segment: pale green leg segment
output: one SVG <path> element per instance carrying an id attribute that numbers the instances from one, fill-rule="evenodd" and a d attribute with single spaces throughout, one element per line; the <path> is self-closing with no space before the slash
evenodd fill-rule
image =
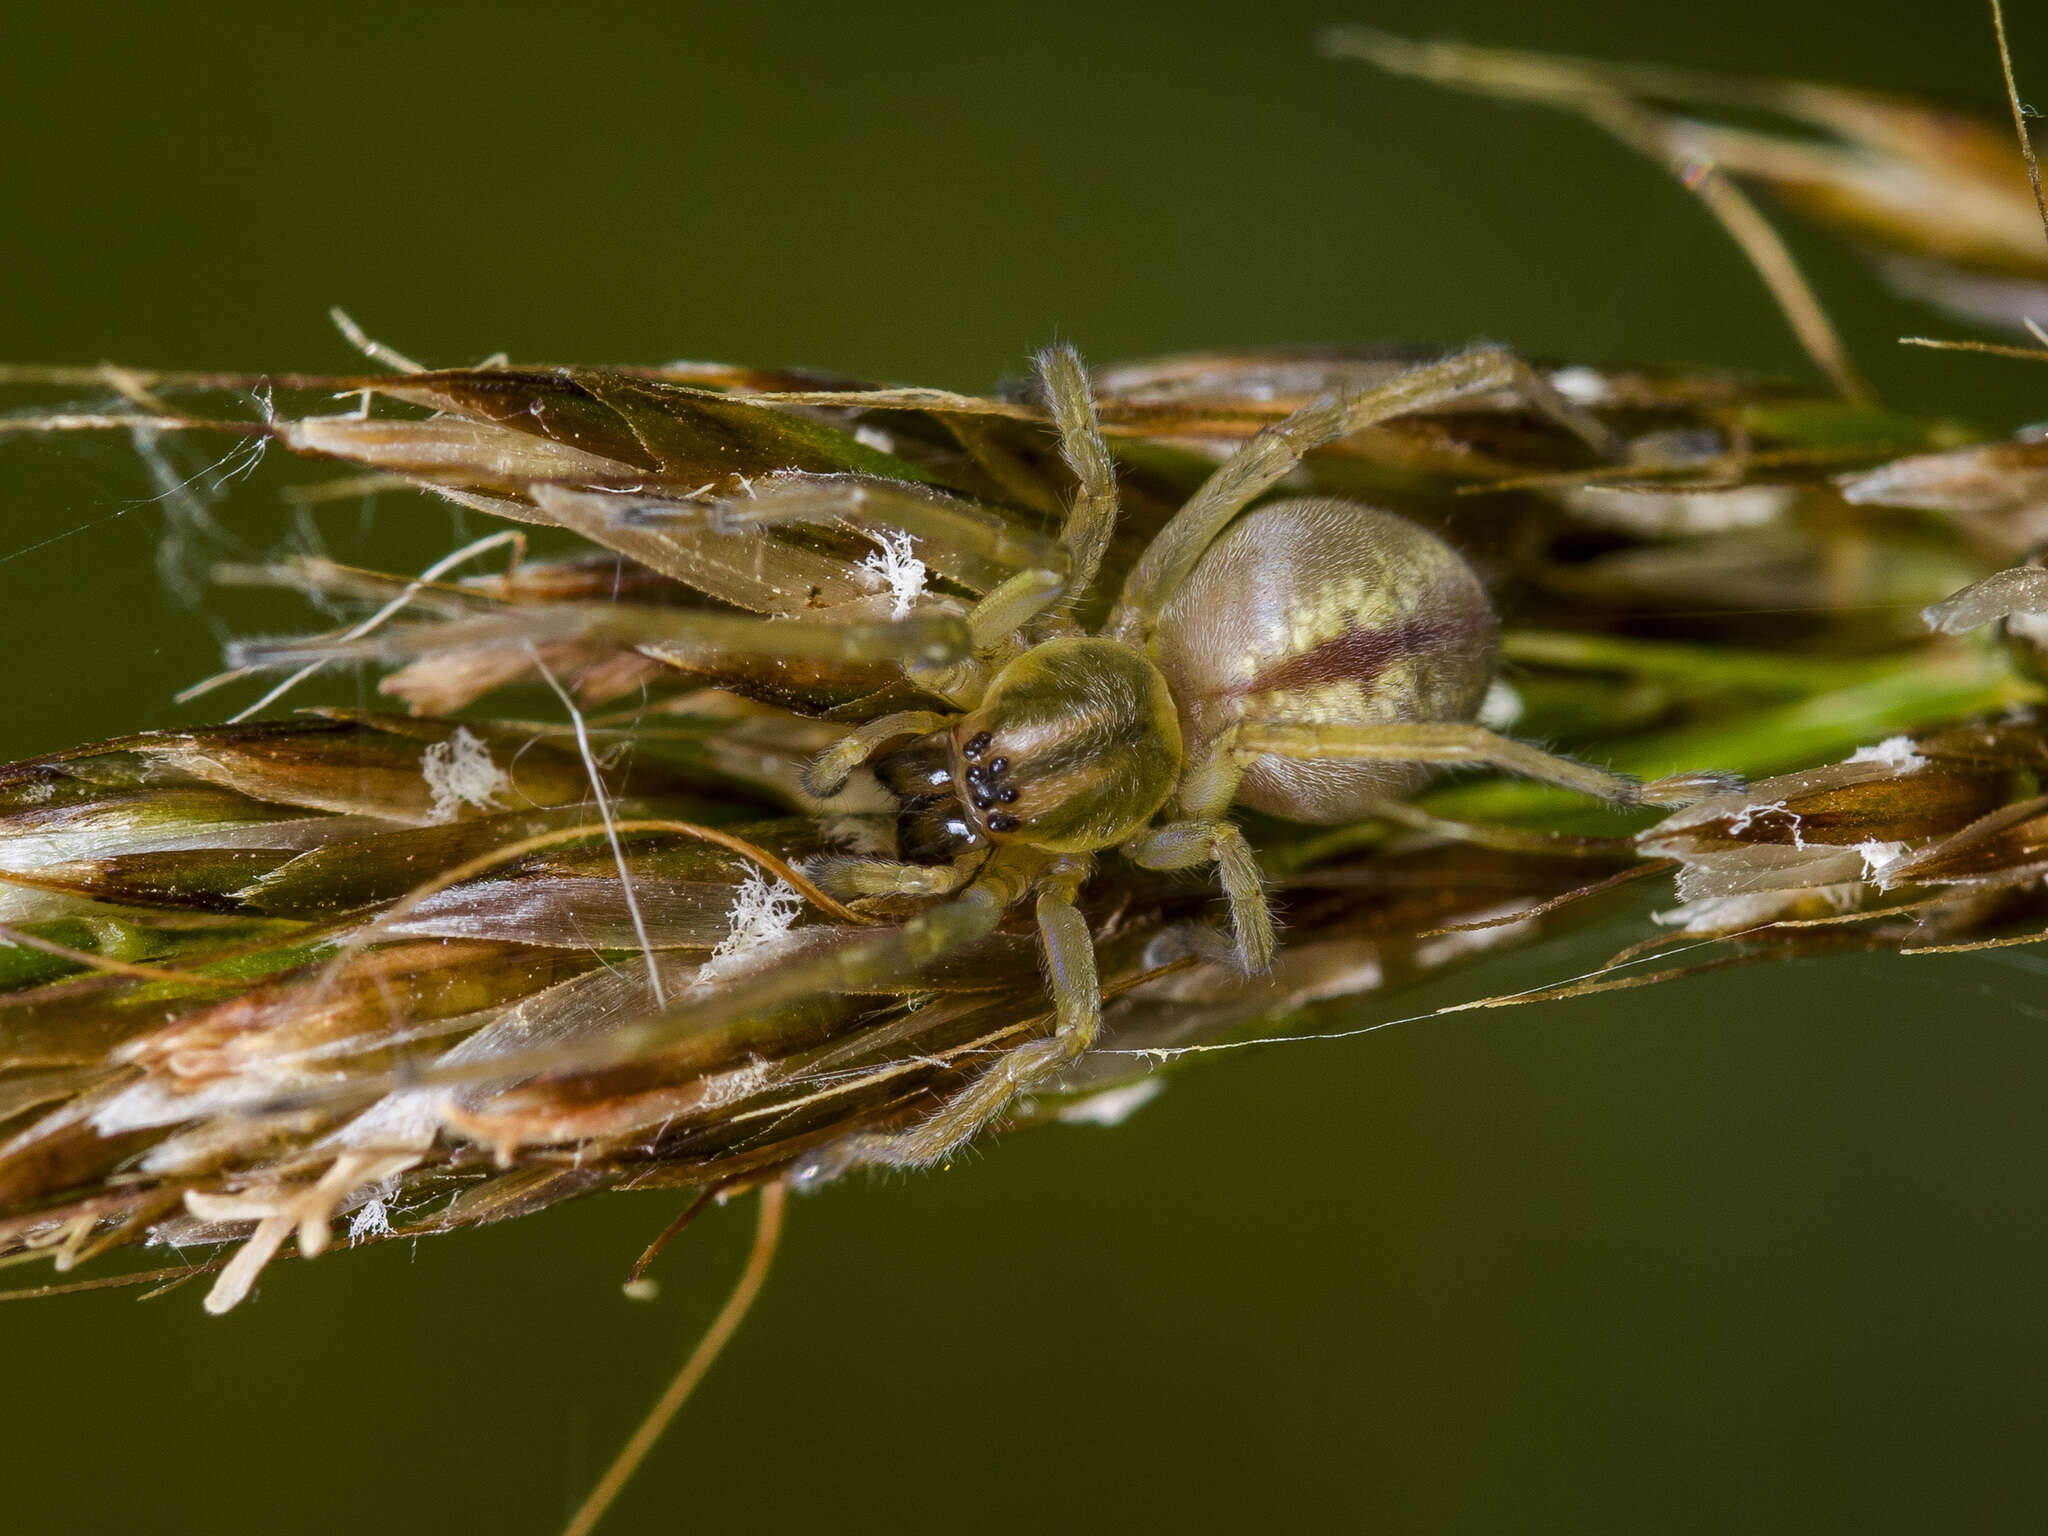
<path id="1" fill-rule="evenodd" d="M 916 1167 L 934 1163 L 974 1138 L 1021 1093 L 1052 1079 L 1083 1056 L 1100 1034 L 1101 1004 L 1092 937 L 1070 894 L 1048 889 L 1038 896 L 1036 912 L 1055 1016 L 1055 1033 L 1015 1048 L 920 1124 L 902 1133 L 859 1137 L 839 1151 L 836 1166 L 874 1165 Z"/>
<path id="2" fill-rule="evenodd" d="M 1417 763 L 1463 763 L 1487 766 L 1622 805 L 1682 805 L 1739 787 L 1739 781 L 1714 773 L 1682 773 L 1645 783 L 1504 737 L 1477 725 L 1456 723 L 1323 724 L 1253 721 L 1241 726 L 1235 750 L 1241 761 L 1263 755 L 1312 760 L 1372 760 Z"/>
<path id="3" fill-rule="evenodd" d="M 1220 466 L 1156 536 L 1129 573 L 1107 632 L 1138 643 L 1147 640 L 1161 609 L 1215 539 L 1246 506 L 1277 484 L 1307 453 L 1389 419 L 1437 407 L 1474 395 L 1509 389 L 1608 458 L 1619 458 L 1623 444 L 1603 423 L 1573 404 L 1518 358 L 1501 349 L 1486 348 L 1411 370 L 1381 385 L 1352 394 L 1323 396 L 1256 434 Z"/>
<path id="4" fill-rule="evenodd" d="M 952 717 L 929 711 L 908 711 L 884 715 L 858 726 L 812 761 L 804 770 L 803 781 L 806 792 L 823 801 L 840 793 L 852 773 L 886 742 L 908 736 L 927 735 L 950 726 Z"/>
<path id="5" fill-rule="evenodd" d="M 991 590 L 969 613 L 967 621 L 975 650 L 983 652 L 998 646 L 1059 598 L 1065 588 L 1065 579 L 1052 569 L 1030 569 L 1016 573 Z"/>
<path id="6" fill-rule="evenodd" d="M 1059 541 L 1048 549 L 1048 557 L 1017 571 L 988 591 L 967 616 L 967 625 L 976 656 L 988 658 L 1063 599 L 1084 592 L 1094 578 L 1118 517 L 1114 466 L 1100 431 L 1085 372 L 1074 349 L 1063 345 L 1045 350 L 1037 359 L 1041 390 L 1060 436 L 1062 455 L 1077 477 L 1077 489 L 1065 519 Z M 950 669 L 906 669 L 921 684 L 971 707 L 986 680 L 972 666 L 957 666 Z"/>
<path id="7" fill-rule="evenodd" d="M 933 564 L 938 551 L 958 549 L 995 565 L 1016 569 L 1064 567 L 1068 559 L 1058 542 L 1017 525 L 999 514 L 950 495 L 864 475 L 791 472 L 756 482 L 753 495 L 716 502 L 696 511 L 681 503 L 672 517 L 679 520 L 694 517 L 722 532 L 795 523 L 849 521 L 869 530 L 905 532 L 924 547 L 920 552 Z"/>
<path id="8" fill-rule="evenodd" d="M 884 896 L 930 896 L 950 894 L 967 882 L 973 871 L 968 867 L 950 864 L 919 864 L 890 860 L 847 857 L 815 859 L 806 864 L 805 873 L 827 891 L 843 899 Z"/>
<path id="9" fill-rule="evenodd" d="M 1036 914 L 1054 1013 L 1054 1032 L 1010 1050 L 930 1116 L 907 1131 L 854 1137 L 832 1149 L 800 1175 L 814 1181 L 860 1165 L 915 1167 L 938 1161 L 982 1131 L 1021 1092 L 1043 1084 L 1079 1059 L 1095 1043 L 1100 1031 L 1101 1001 L 1092 937 L 1074 899 L 1089 866 L 1085 859 L 1063 859 L 1039 883 Z M 977 899 L 998 915 L 1022 894 L 1019 882 L 1045 866 L 1033 856 L 1013 857 L 1005 850 L 984 867 L 981 878 L 952 907 Z"/>
<path id="10" fill-rule="evenodd" d="M 997 647 L 1067 595 L 1082 593 L 1093 579 L 1117 518 L 1114 469 L 1100 432 L 1086 376 L 1072 347 L 1058 346 L 1039 354 L 1040 384 L 1061 439 L 1062 454 L 1077 476 L 1078 487 L 1052 558 L 1021 570 L 990 590 L 969 614 L 968 623 L 976 651 L 983 654 Z"/>
<path id="11" fill-rule="evenodd" d="M 593 642 L 642 651 L 657 659 L 731 652 L 855 661 L 897 662 L 908 668 L 944 668 L 969 656 L 972 637 L 961 618 L 945 616 L 850 622 L 768 618 L 634 604 L 563 603 L 539 607 L 520 607 L 437 623 L 394 625 L 362 638 L 247 642 L 228 649 L 231 666 L 286 666 L 314 660 L 360 660 L 394 664 L 455 650 Z"/>
<path id="12" fill-rule="evenodd" d="M 1275 944 L 1271 914 L 1264 893 L 1263 874 L 1250 844 L 1236 824 L 1218 819 L 1195 819 L 1167 823 L 1123 845 L 1122 853 L 1143 868 L 1172 871 L 1214 861 L 1230 908 L 1238 955 L 1247 972 L 1262 972 L 1270 966 Z"/>
<path id="13" fill-rule="evenodd" d="M 1176 794 L 1176 809 L 1179 817 L 1200 820 L 1221 820 L 1234 800 L 1246 766 L 1235 752 L 1240 727 L 1233 723 L 1203 746 L 1189 753 Z"/>
<path id="14" fill-rule="evenodd" d="M 1102 436 L 1088 381 L 1077 353 L 1071 346 L 1061 345 L 1046 349 L 1037 359 L 1042 393 L 1061 439 L 1062 455 L 1077 478 L 1077 490 L 1060 538 L 1071 559 L 1069 591 L 1083 593 L 1095 577 L 1119 515 L 1113 459 Z"/>

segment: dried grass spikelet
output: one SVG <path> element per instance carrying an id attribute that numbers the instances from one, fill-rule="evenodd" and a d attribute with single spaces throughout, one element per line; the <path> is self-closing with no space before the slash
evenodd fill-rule
<path id="1" fill-rule="evenodd" d="M 449 1230 L 604 1188 L 735 1188 L 796 1174 L 838 1138 L 915 1120 L 1046 1015 L 1030 935 L 1014 928 L 886 987 L 776 995 L 778 958 L 894 940 L 916 897 L 840 907 L 801 874 L 806 862 L 892 845 L 886 801 L 811 802 L 796 770 L 850 723 L 906 700 L 900 675 L 858 656 L 759 658 L 720 639 L 815 614 L 924 623 L 937 641 L 999 569 L 945 535 L 952 496 L 999 514 L 1017 548 L 1043 541 L 1067 476 L 1026 404 L 704 368 L 687 376 L 507 367 L 334 381 L 435 407 L 436 417 L 272 418 L 278 439 L 583 542 L 489 575 L 454 568 L 505 542 L 481 541 L 414 579 L 305 560 L 229 572 L 370 610 L 346 630 L 239 646 L 243 668 L 383 664 L 386 691 L 421 707 L 465 708 L 541 678 L 597 704 L 645 689 L 642 706 L 589 728 L 354 714 L 136 738 L 20 764 L 0 778 L 0 874 L 14 948 L 0 950 L 0 1246 L 73 1264 L 111 1245 L 241 1243 L 212 1300 L 231 1306 L 272 1256 L 318 1251 L 341 1218 L 361 1237 Z M 1509 607 L 1516 728 L 1653 772 L 1703 763 L 1757 773 L 2011 697 L 1989 654 L 1894 619 L 1993 569 L 1975 532 L 1857 507 L 1830 477 L 1954 440 L 1952 432 L 1707 376 L 1566 368 L 1553 375 L 1633 445 L 1621 477 L 1506 399 L 1373 430 L 1310 461 L 1312 482 L 1388 500 L 1465 541 Z M 1687 848 L 1629 844 L 1625 825 L 1528 784 L 1456 781 L 1354 829 L 1256 828 L 1288 929 L 1276 971 L 1252 980 L 1217 962 L 1208 890 L 1108 862 L 1086 896 L 1111 1001 L 1105 1043 L 1034 1115 L 1114 1116 L 1151 1090 L 1158 1062 L 1282 1019 L 1312 1017 L 1597 909 L 1580 895 Z M 1321 389 L 1382 379 L 1400 360 L 1335 354 L 1192 358 L 1116 371 L 1098 382 L 1131 516 L 1105 562 L 1112 575 L 1221 452 Z M 906 552 L 927 568 L 913 590 L 880 541 L 900 518 L 928 531 Z M 155 378 L 150 389 L 201 394 L 232 380 Z M 604 493 L 616 463 L 634 489 Z"/>
<path id="2" fill-rule="evenodd" d="M 112 1245 L 238 1243 L 209 1304 L 233 1306 L 272 1257 L 319 1252 L 341 1218 L 359 1238 L 451 1230 L 604 1188 L 735 1188 L 795 1174 L 838 1137 L 909 1122 L 950 1094 L 996 1049 L 1045 1026 L 1033 940 L 1014 928 L 891 984 L 791 997 L 768 991 L 779 961 L 822 948 L 884 942 L 916 900 L 841 908 L 801 874 L 807 862 L 888 843 L 889 815 L 805 802 L 790 770 L 836 734 L 828 719 L 700 690 L 692 677 L 667 710 L 592 736 L 587 758 L 561 728 L 355 715 L 142 737 L 23 763 L 0 775 L 0 887 L 10 936 L 0 995 L 0 1252 L 47 1252 L 66 1268 Z M 1873 841 L 1919 856 L 1992 810 L 2026 739 L 2010 728 L 1999 756 L 1916 778 L 1899 758 L 1767 782 L 1779 814 L 1742 797 L 1667 823 L 1643 839 L 1558 834 L 1556 805 L 1511 782 L 1448 784 L 1384 822 L 1333 831 L 1268 825 L 1261 834 L 1289 937 L 1272 975 L 1247 979 L 1216 959 L 1213 900 L 1204 888 L 1110 864 L 1088 894 L 1110 1004 L 1105 1042 L 1054 1098 L 1015 1116 L 1114 1117 L 1156 1088 L 1155 1065 L 1233 1035 L 1319 1014 L 1594 910 L 1584 895 L 1659 858 L 1684 862 L 1682 894 L 1697 902 L 1763 900 L 1779 918 L 1854 880 Z M 1986 683 L 1934 638 L 1883 662 L 1752 657 L 1738 649 L 1526 630 L 1510 634 L 1533 725 L 1556 730 L 1575 715 L 1653 757 L 1710 728 L 1744 768 L 1756 765 L 1785 701 L 1872 694 L 1837 732 L 1982 698 Z M 618 849 L 590 797 L 597 777 Z"/>
<path id="3" fill-rule="evenodd" d="M 493 534 L 410 578 L 306 558 L 228 571 L 365 614 L 342 629 L 239 644 L 223 687 L 262 671 L 370 663 L 417 716 L 341 714 L 134 738 L 17 764 L 0 782 L 0 1253 L 47 1253 L 67 1268 L 114 1245 L 235 1245 L 212 1302 L 232 1306 L 271 1258 L 319 1251 L 341 1219 L 358 1239 L 449 1230 L 606 1188 L 736 1189 L 799 1176 L 841 1138 L 912 1123 L 1047 1018 L 1032 937 L 1018 925 L 930 966 L 902 946 L 915 894 L 842 903 L 818 885 L 838 855 L 891 851 L 895 818 L 876 785 L 825 805 L 803 792 L 799 768 L 855 722 L 924 701 L 901 671 L 856 647 L 768 657 L 745 648 L 759 623 L 909 626 L 949 657 L 967 608 L 1005 569 L 960 521 L 969 504 L 1010 553 L 1041 550 L 1072 481 L 1030 403 L 711 366 L 649 371 L 510 366 L 280 380 L 270 416 L 236 429 L 543 530 L 545 555 Z M 2030 698 L 1990 649 L 1921 626 L 1916 612 L 2010 560 L 2007 513 L 1905 515 L 1846 496 L 1838 477 L 1957 447 L 1965 432 L 1713 375 L 1566 367 L 1549 377 L 1628 445 L 1614 466 L 1507 397 L 1384 424 L 1309 459 L 1305 483 L 1383 502 L 1446 531 L 1483 567 L 1509 620 L 1503 725 L 1648 775 L 1701 766 L 1771 775 L 1907 732 L 1920 752 L 1937 723 Z M 1679 860 L 1694 926 L 1722 932 L 1738 898 L 1791 922 L 1859 885 L 1866 843 L 1917 857 L 2016 795 L 1999 763 L 1916 778 L 1866 770 L 1776 784 L 1808 847 L 1776 838 L 1760 804 L 1652 830 L 1528 783 L 1455 779 L 1353 828 L 1251 827 L 1287 926 L 1273 974 L 1248 980 L 1220 961 L 1210 890 L 1107 860 L 1083 896 L 1110 1001 L 1103 1047 L 1013 1120 L 1120 1115 L 1156 1087 L 1158 1065 L 1244 1034 L 1333 1020 L 1357 1000 L 1601 910 L 1615 882 Z M 1404 364 L 1397 354 L 1195 356 L 1105 372 L 1096 382 L 1128 516 L 1103 561 L 1109 585 L 1221 454 L 1323 390 L 1371 385 Z M 226 424 L 238 378 L 122 375 L 133 428 Z M 889 984 L 778 991 L 795 955 L 899 955 Z M 440 714 L 507 708 L 507 691 L 538 682 L 575 701 L 568 727 Z M 1942 933 L 1987 932 L 2017 908 L 1956 898 Z M 370 415 L 306 416 L 336 387 L 365 392 Z M 15 383 L 78 390 L 107 374 L 16 371 Z"/>
<path id="4" fill-rule="evenodd" d="M 662 813 L 697 807 L 691 773 L 642 761 L 611 772 L 623 869 L 586 806 L 545 804 L 547 775 L 511 780 L 523 802 L 430 820 L 419 789 L 368 776 L 346 797 L 320 775 L 342 736 L 375 761 L 397 739 L 419 766 L 458 726 L 356 718 L 132 741 L 16 766 L 0 784 L 11 930 L 73 937 L 60 955 L 16 948 L 0 1021 L 7 1045 L 0 1158 L 0 1252 L 50 1252 L 64 1269 L 115 1243 L 242 1244 L 215 1283 L 209 1306 L 232 1307 L 279 1251 L 320 1252 L 335 1221 L 376 1207 L 358 1233 L 447 1231 L 606 1187 L 738 1188 L 789 1172 L 835 1137 L 917 1116 L 973 1073 L 988 1052 L 1044 1023 L 1031 936 L 1009 931 L 894 984 L 723 1009 L 792 955 L 865 940 L 889 924 L 826 910 L 797 864 L 846 841 L 846 815 L 727 822 L 710 844 Z M 1296 880 L 1295 943 L 1274 976 L 1254 982 L 1202 959 L 1207 893 L 1152 876 L 1101 893 L 1118 911 L 1101 940 L 1113 1043 L 1124 1052 L 1186 1046 L 1287 1006 L 1356 992 L 1451 960 L 1417 938 L 1436 923 L 1552 900 L 1618 860 L 1535 859 L 1459 846 L 1383 853 L 1353 871 L 1342 861 Z M 1147 1077 L 1143 1057 L 1106 1054 L 1069 1087 L 1081 1098 Z M 543 766 L 559 747 L 530 736 L 516 756 Z M 307 783 L 293 791 L 288 769 L 303 746 Z"/>
<path id="5" fill-rule="evenodd" d="M 1661 918 L 1692 934 L 1755 933 L 1782 922 L 1825 922 L 1849 913 L 1861 920 L 1906 919 L 1907 925 L 1882 928 L 1906 942 L 1951 924 L 1981 925 L 1991 915 L 1976 898 L 1993 889 L 2024 894 L 2041 869 L 1991 860 L 1964 876 L 1956 857 L 2032 802 L 2011 797 L 2043 760 L 2042 722 L 2030 712 L 2002 722 L 1887 739 L 1834 765 L 1778 776 L 1676 813 L 1638 840 L 1644 853 L 1679 861 L 1676 888 L 1682 904 Z"/>
<path id="6" fill-rule="evenodd" d="M 1732 77 L 1685 69 L 1478 47 L 1447 39 L 1417 42 L 1354 25 L 1327 32 L 1325 50 L 1397 73 L 1506 100 L 1535 102 L 1578 113 L 1633 147 L 1665 163 L 1708 205 L 1771 284 L 1808 341 L 1840 364 L 1843 355 L 1786 250 L 1744 200 L 1730 202 L 1722 177 L 1762 185 L 1786 205 L 1849 236 L 1869 251 L 1893 286 L 1969 320 L 2017 329 L 2048 310 L 2048 246 L 2041 241 L 2040 210 L 2008 125 L 1906 96 L 1811 81 Z M 1762 126 L 1723 119 L 1761 118 Z"/>
<path id="7" fill-rule="evenodd" d="M 333 713 L 128 738 L 0 768 L 0 1261 L 48 1256 L 61 1271 L 126 1245 L 217 1248 L 214 1260 L 149 1278 L 215 1273 L 208 1308 L 238 1306 L 271 1262 L 349 1243 L 449 1232 L 605 1190 L 767 1191 L 747 1280 L 574 1528 L 585 1530 L 757 1289 L 789 1186 L 847 1139 L 914 1124 L 1049 1019 L 1028 918 L 932 962 L 907 937 L 930 897 L 833 892 L 835 860 L 897 852 L 894 805 L 873 781 L 827 803 L 805 793 L 800 766 L 863 720 L 932 703 L 889 647 L 915 633 L 925 668 L 970 667 L 963 616 L 1018 560 L 1044 556 L 1074 482 L 1032 402 L 742 367 L 421 369 L 345 327 L 394 374 L 265 377 L 11 368 L 0 383 L 66 393 L 0 431 L 216 432 L 344 466 L 345 478 L 300 495 L 414 490 L 512 522 L 409 577 L 304 558 L 226 569 L 225 582 L 289 586 L 361 617 L 339 629 L 237 644 L 219 686 L 286 669 L 253 713 L 336 665 L 375 665 L 401 714 Z M 1508 624 L 1488 722 L 1651 778 L 1704 767 L 1757 780 L 1647 826 L 1536 784 L 1455 778 L 1347 828 L 1248 823 L 1285 927 L 1273 971 L 1248 978 L 1228 962 L 1210 889 L 1106 859 L 1081 897 L 1108 1002 L 1101 1045 L 1006 1121 L 1114 1123 L 1158 1092 L 1167 1065 L 1222 1047 L 1348 1027 L 1363 1000 L 1621 905 L 1629 884 L 1673 877 L 1673 903 L 1602 972 L 1474 1007 L 1667 981 L 1696 969 L 1850 948 L 1919 952 L 2048 939 L 2048 578 L 2029 557 L 2048 529 L 2042 444 L 1875 409 L 1795 271 L 1729 201 L 1717 203 L 1848 402 L 1706 373 L 1549 365 L 1545 379 L 1623 446 L 1611 463 L 1505 394 L 1383 423 L 1310 457 L 1301 486 L 1376 501 L 1443 531 L 1482 569 Z M 1983 309 L 1988 275 L 2034 283 L 2048 268 L 1982 132 L 1911 104 L 1804 85 L 1757 87 L 1351 34 L 1381 64 L 1582 109 L 1641 147 L 1722 167 L 1934 264 L 1939 297 Z M 1093 380 L 1126 515 L 1103 561 L 1105 591 L 1213 465 L 1252 434 L 1326 392 L 1374 386 L 1415 359 L 1393 350 L 1190 355 L 1104 371 Z M 1818 138 L 1753 133 L 1678 114 L 1727 102 L 1793 117 Z M 792 988 L 793 960 L 858 955 L 863 981 Z M 522 686 L 567 726 L 517 719 Z M 1649 968 L 1675 939 L 1709 957 Z M 772 622 L 785 654 L 749 646 Z"/>
<path id="8" fill-rule="evenodd" d="M 904 936 L 917 894 L 843 901 L 825 887 L 832 858 L 894 849 L 892 808 L 875 784 L 827 804 L 805 794 L 798 769 L 855 723 L 931 702 L 883 645 L 916 633 L 926 667 L 970 666 L 963 617 L 1017 560 L 1045 554 L 1074 483 L 1033 402 L 725 365 L 421 368 L 364 342 L 394 373 L 256 376 L 9 368 L 0 383 L 58 394 L 0 430 L 214 433 L 342 467 L 324 493 L 415 490 L 513 523 L 409 577 L 302 558 L 225 571 L 229 581 L 290 586 L 363 617 L 336 630 L 240 643 L 221 685 L 287 669 L 256 710 L 331 666 L 370 664 L 405 715 L 338 714 L 136 737 L 0 769 L 0 1256 L 49 1255 L 64 1270 L 120 1245 L 219 1246 L 212 1308 L 237 1305 L 269 1261 L 350 1241 L 450 1231 L 605 1189 L 732 1191 L 800 1179 L 841 1139 L 912 1124 L 1048 1018 L 1032 937 L 1022 922 L 928 965 Z M 1276 1030 L 1330 1028 L 1362 999 L 1610 908 L 1622 883 L 1676 873 L 1667 929 L 1746 961 L 1851 946 L 1913 950 L 2038 939 L 2048 852 L 2037 571 L 2012 566 L 2043 538 L 2041 445 L 1871 407 L 1798 272 L 1725 197 L 1718 204 L 1847 401 L 1710 373 L 1549 364 L 1542 375 L 1623 447 L 1610 463 L 1507 394 L 1385 422 L 1310 457 L 1302 488 L 1377 501 L 1444 532 L 1481 568 L 1507 620 L 1499 724 L 1645 776 L 1709 767 L 1760 780 L 1647 827 L 1530 783 L 1453 778 L 1365 823 L 1329 829 L 1249 824 L 1286 926 L 1274 971 L 1247 978 L 1223 961 L 1209 889 L 1107 860 L 1082 896 L 1108 1001 L 1102 1046 L 1009 1121 L 1117 1119 L 1157 1089 L 1161 1064 Z M 1378 63 L 1582 109 L 1640 147 L 1763 180 L 1834 221 L 1940 264 L 1942 294 L 1966 309 L 1987 273 L 2036 282 L 2043 260 L 2009 157 L 1993 168 L 1986 134 L 1912 104 L 1800 85 L 1762 87 L 1350 35 Z M 1254 433 L 1329 391 L 1372 387 L 1416 359 L 1395 349 L 1189 355 L 1103 371 L 1093 381 L 1126 515 L 1103 561 L 1104 592 L 1211 467 Z M 858 953 L 897 960 L 886 981 L 788 990 L 791 958 Z M 1792 117 L 1810 134 L 1758 134 L 1682 115 L 1728 102 Z M 519 721 L 512 691 L 540 683 L 568 707 L 569 727 Z M 1608 971 L 1558 991 L 1646 983 L 1652 934 Z M 2004 653 L 1958 633 L 1998 622 Z M 787 654 L 749 647 L 772 622 Z"/>

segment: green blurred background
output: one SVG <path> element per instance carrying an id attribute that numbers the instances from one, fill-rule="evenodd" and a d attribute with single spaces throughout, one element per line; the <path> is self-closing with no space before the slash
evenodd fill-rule
<path id="1" fill-rule="evenodd" d="M 1813 964 L 1218 1058 L 1119 1130 L 1058 1129 L 1012 1138 L 940 1175 L 851 1184 L 796 1203 L 784 1259 L 756 1316 L 618 1510 L 610 1530 L 2036 1531 L 2048 1523 L 2043 1305 L 2048 963 L 2022 949 L 1993 957 Z M 1536 354 L 1806 373 L 1755 281 L 1682 192 L 1581 125 L 1383 80 L 1313 53 L 1323 21 L 1929 91 L 1999 107 L 1988 25 L 1970 0 L 1881 9 L 1847 0 L 1574 0 L 1539 8 L 1503 0 L 1279 0 L 1176 4 L 13 7 L 0 24 L 0 357 L 175 366 L 346 368 L 327 304 L 426 361 L 731 358 L 981 388 L 1058 334 L 1099 360 L 1243 343 L 1501 339 Z M 718 1212 L 667 1257 L 656 1304 L 624 1301 L 617 1281 L 674 1202 L 612 1197 L 482 1233 L 276 1268 L 253 1305 L 211 1321 L 190 1289 L 142 1307 L 120 1292 L 0 1309 L 0 1529 L 553 1532 L 721 1298 L 747 1240 L 747 1213 Z M 178 602 L 157 574 L 161 515 L 125 441 L 0 444 L 1 757 L 209 715 L 171 702 L 262 605 Z M 1938 321 L 1884 296 L 1853 256 L 1794 235 L 1861 359 L 1891 401 L 2007 424 L 2044 413 L 2038 369 L 1892 347 Z M 251 548 L 309 538 L 402 567 L 449 546 L 451 516 L 393 499 L 366 533 L 351 503 L 295 528 L 266 474 L 221 513 Z M 1613 947 L 1609 932 L 1365 1009 L 1360 1021 L 1557 976 Z M 2048 96 L 2048 27 L 2021 6 L 2021 70 Z"/>

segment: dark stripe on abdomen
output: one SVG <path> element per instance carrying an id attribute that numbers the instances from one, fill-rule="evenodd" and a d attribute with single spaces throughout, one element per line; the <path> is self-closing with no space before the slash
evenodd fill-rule
<path id="1" fill-rule="evenodd" d="M 1482 652 L 1489 646 L 1491 627 L 1472 614 L 1438 613 L 1389 628 L 1354 627 L 1299 654 L 1279 658 L 1248 682 L 1229 691 L 1238 696 L 1297 690 L 1346 681 L 1369 687 L 1396 660 L 1415 654 L 1445 656 L 1449 650 L 1461 653 Z"/>

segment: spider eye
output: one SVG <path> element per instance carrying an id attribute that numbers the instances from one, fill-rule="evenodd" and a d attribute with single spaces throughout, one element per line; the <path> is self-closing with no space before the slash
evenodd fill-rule
<path id="1" fill-rule="evenodd" d="M 1165 680 L 1141 653 L 1118 642 L 1086 636 L 1046 641 L 1012 660 L 990 684 L 979 708 L 955 727 L 953 758 L 959 797 L 992 836 L 1014 835 L 1050 852 L 1087 851 L 1113 846 L 1145 824 L 1169 795 L 1182 761 L 1179 725 Z"/>
<path id="2" fill-rule="evenodd" d="M 998 802 L 1007 805 L 1016 803 L 1019 798 L 1018 786 L 1005 780 L 1011 766 L 1008 756 L 998 756 L 986 762 L 971 762 L 963 774 L 970 802 L 977 812 L 989 813 Z M 1017 816 L 999 814 L 988 818 L 989 830 L 999 832 L 1013 830 L 1021 823 Z M 979 756 L 970 750 L 978 743 L 984 753 L 993 737 L 984 730 L 963 747 L 963 756 Z"/>

